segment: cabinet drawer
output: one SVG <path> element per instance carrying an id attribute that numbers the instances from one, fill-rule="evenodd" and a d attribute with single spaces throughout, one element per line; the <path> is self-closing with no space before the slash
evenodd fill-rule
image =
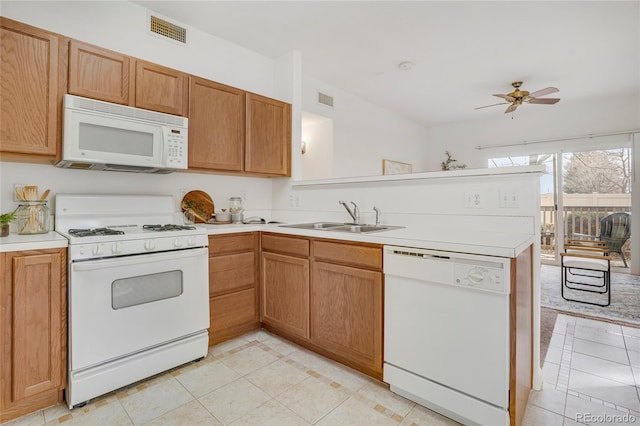
<path id="1" fill-rule="evenodd" d="M 209 259 L 209 288 L 210 296 L 215 296 L 253 285 L 256 281 L 255 257 L 254 252 L 242 253 L 211 257 Z"/>
<path id="2" fill-rule="evenodd" d="M 233 252 L 252 250 L 256 248 L 256 233 L 243 233 L 241 234 L 217 235 L 213 236 L 209 236 L 209 255 L 215 255 L 224 253 Z"/>
<path id="3" fill-rule="evenodd" d="M 307 239 L 290 237 L 268 234 L 262 234 L 262 249 L 266 251 L 271 251 L 307 257 L 309 256 L 309 242 Z"/>
<path id="4" fill-rule="evenodd" d="M 245 290 L 217 297 L 210 298 L 210 332 L 213 333 L 258 321 L 258 316 L 256 294 L 255 288 Z"/>
<path id="5" fill-rule="evenodd" d="M 313 241 L 313 248 L 314 258 L 344 264 L 359 266 L 374 269 L 382 269 L 382 251 L 381 247 L 366 246 L 355 244 L 347 244 L 324 241 Z"/>

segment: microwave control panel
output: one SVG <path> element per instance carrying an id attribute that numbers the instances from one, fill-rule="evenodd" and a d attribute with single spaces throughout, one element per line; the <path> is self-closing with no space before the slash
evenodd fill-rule
<path id="1" fill-rule="evenodd" d="M 186 128 L 165 128 L 166 165 L 167 167 L 182 168 L 187 169 L 187 163 L 188 132 Z"/>

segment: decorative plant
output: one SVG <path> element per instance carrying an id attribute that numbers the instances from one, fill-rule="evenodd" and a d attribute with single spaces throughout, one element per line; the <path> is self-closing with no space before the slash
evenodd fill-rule
<path id="1" fill-rule="evenodd" d="M 457 161 L 456 159 L 452 158 L 451 154 L 447 151 L 445 151 L 445 153 L 447 157 L 447 159 L 441 163 L 441 169 L 444 171 L 452 170 L 457 169 L 462 169 L 466 168 L 466 164 L 454 164 L 458 162 Z"/>
<path id="2" fill-rule="evenodd" d="M 0 225 L 3 225 L 8 224 L 16 219 L 16 214 L 15 210 L 13 211 L 8 213 L 0 214 Z"/>

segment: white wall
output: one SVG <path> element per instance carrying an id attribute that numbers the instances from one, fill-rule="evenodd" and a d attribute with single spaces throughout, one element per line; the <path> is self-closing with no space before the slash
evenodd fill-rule
<path id="1" fill-rule="evenodd" d="M 333 119 L 333 177 L 373 176 L 382 174 L 382 160 L 386 159 L 413 164 L 414 172 L 425 171 L 428 163 L 429 148 L 427 139 L 428 133 L 424 126 L 402 117 L 386 109 L 368 102 L 347 92 L 319 80 L 306 73 L 303 67 L 302 110 Z M 330 108 L 317 102 L 318 90 L 334 97 L 334 107 Z"/>
<path id="2" fill-rule="evenodd" d="M 327 179 L 333 177 L 333 121 L 328 118 L 309 113 L 303 113 L 302 124 L 302 135 L 301 139 L 306 145 L 306 153 L 302 155 L 302 180 Z"/>
<path id="3" fill-rule="evenodd" d="M 21 163 L 1 162 L 0 167 L 0 212 L 12 211 L 18 205 L 13 196 L 13 184 L 36 184 L 40 190 L 52 189 L 48 198 L 51 212 L 55 211 L 55 196 L 60 193 L 81 194 L 144 194 L 157 195 L 168 194 L 174 197 L 176 211 L 180 211 L 180 202 L 185 192 L 192 190 L 203 190 L 212 197 L 216 210 L 229 207 L 229 197 L 241 195 L 243 191 L 247 196 L 244 204 L 246 211 L 245 216 L 258 215 L 268 217 L 270 213 L 272 184 L 272 179 L 231 176 L 208 175 L 180 172 L 164 175 L 144 174 L 83 170 L 60 169 L 53 166 Z"/>

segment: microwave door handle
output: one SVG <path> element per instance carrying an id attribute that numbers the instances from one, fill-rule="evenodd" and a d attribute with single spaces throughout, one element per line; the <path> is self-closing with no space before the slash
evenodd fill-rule
<path id="1" fill-rule="evenodd" d="M 114 258 L 91 260 L 73 263 L 72 267 L 74 271 L 87 271 L 109 267 L 118 267 L 132 265 L 138 265 L 147 261 L 160 261 L 164 259 L 169 260 L 181 259 L 200 256 L 201 255 L 207 255 L 209 249 L 205 248 L 200 248 L 196 249 L 191 249 L 180 251 L 174 251 L 167 253 L 155 253 L 131 256 L 130 257 Z M 140 258 L 144 255 L 144 259 Z"/>

